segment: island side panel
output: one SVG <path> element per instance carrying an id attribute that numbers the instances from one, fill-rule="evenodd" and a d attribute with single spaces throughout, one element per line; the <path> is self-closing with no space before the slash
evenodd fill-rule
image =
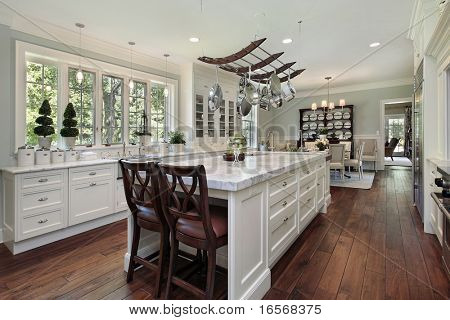
<path id="1" fill-rule="evenodd" d="M 261 299 L 270 288 L 271 283 L 270 270 L 268 264 L 267 235 L 267 192 L 266 183 L 261 183 L 254 186 L 235 192 L 229 192 L 228 201 L 228 299 Z"/>

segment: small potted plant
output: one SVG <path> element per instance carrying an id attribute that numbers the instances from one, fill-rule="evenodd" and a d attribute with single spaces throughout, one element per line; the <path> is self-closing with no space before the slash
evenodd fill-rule
<path id="1" fill-rule="evenodd" d="M 34 128 L 34 133 L 40 137 L 38 138 L 39 144 L 40 149 L 50 149 L 51 143 L 51 135 L 55 133 L 54 127 L 52 126 L 53 122 L 52 118 L 50 118 L 51 112 L 52 112 L 50 104 L 46 98 L 42 104 L 38 111 L 40 116 L 34 121 L 39 125 Z"/>
<path id="2" fill-rule="evenodd" d="M 76 138 L 79 134 L 79 129 L 75 126 L 77 126 L 77 120 L 73 119 L 76 117 L 76 112 L 72 103 L 68 103 L 63 115 L 64 117 L 63 123 L 63 127 L 60 131 L 60 133 L 63 138 L 66 149 L 70 150 L 74 148 L 75 144 Z"/>
<path id="3" fill-rule="evenodd" d="M 328 148 L 329 144 L 329 143 L 328 139 L 324 138 L 325 139 L 317 139 L 315 144 L 319 151 L 324 151 Z"/>
<path id="4" fill-rule="evenodd" d="M 183 151 L 186 141 L 185 142 L 185 137 L 183 132 L 179 130 L 177 130 L 169 132 L 169 140 L 170 150 L 175 153 L 179 153 Z"/>
<path id="5" fill-rule="evenodd" d="M 327 138 L 328 130 L 327 128 L 323 128 L 319 130 L 319 138 L 322 140 Z"/>

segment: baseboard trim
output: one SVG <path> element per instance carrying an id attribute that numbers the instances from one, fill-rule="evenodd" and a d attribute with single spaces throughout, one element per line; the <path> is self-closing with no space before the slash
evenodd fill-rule
<path id="1" fill-rule="evenodd" d="M 0 244 L 3 243 L 3 230 L 4 229 L 0 228 Z"/>
<path id="2" fill-rule="evenodd" d="M 256 300 L 261 300 L 270 289 L 271 285 L 271 274 L 270 269 L 267 268 L 255 282 L 252 286 L 245 294 L 240 297 L 241 300 L 249 300 L 247 299 Z"/>

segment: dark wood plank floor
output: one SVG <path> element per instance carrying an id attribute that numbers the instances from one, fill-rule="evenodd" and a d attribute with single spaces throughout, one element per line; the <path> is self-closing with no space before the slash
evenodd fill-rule
<path id="1" fill-rule="evenodd" d="M 299 238 L 272 271 L 273 288 L 266 294 L 266 299 L 447 299 L 449 295 L 449 283 L 442 269 L 439 244 L 434 236 L 423 233 L 420 218 L 411 203 L 411 174 L 409 170 L 392 168 L 384 172 L 377 173 L 373 188 L 366 190 L 332 188 L 332 203 L 327 214 L 318 216 Z M 153 299 L 153 274 L 147 270 L 137 270 L 134 282 L 126 284 L 123 268 L 123 256 L 126 250 L 126 220 L 110 225 L 21 254 L 14 256 L 0 244 L 0 299 Z M 173 292 L 176 299 L 187 299 L 193 297 L 178 289 Z M 225 285 L 225 281 L 219 281 L 219 286 Z"/>

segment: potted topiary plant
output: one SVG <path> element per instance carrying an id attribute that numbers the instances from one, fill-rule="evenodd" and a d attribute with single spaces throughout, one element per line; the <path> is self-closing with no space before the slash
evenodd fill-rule
<path id="1" fill-rule="evenodd" d="M 63 137 L 64 143 L 67 149 L 71 149 L 75 146 L 75 142 L 76 138 L 79 134 L 79 131 L 77 127 L 77 122 L 74 118 L 76 117 L 76 112 L 74 108 L 72 103 L 69 103 L 66 108 L 64 112 L 63 128 L 60 131 L 61 136 Z"/>
<path id="2" fill-rule="evenodd" d="M 175 153 L 178 153 L 183 151 L 185 143 L 186 143 L 184 133 L 178 130 L 173 131 L 169 132 L 169 138 L 170 150 Z"/>
<path id="3" fill-rule="evenodd" d="M 46 98 L 37 112 L 41 115 L 34 121 L 39 125 L 34 128 L 34 133 L 40 137 L 38 139 L 39 143 L 39 147 L 43 149 L 50 149 L 51 143 L 51 135 L 55 133 L 54 127 L 52 126 L 53 122 L 52 118 L 49 117 L 52 111 L 49 101 Z"/>

